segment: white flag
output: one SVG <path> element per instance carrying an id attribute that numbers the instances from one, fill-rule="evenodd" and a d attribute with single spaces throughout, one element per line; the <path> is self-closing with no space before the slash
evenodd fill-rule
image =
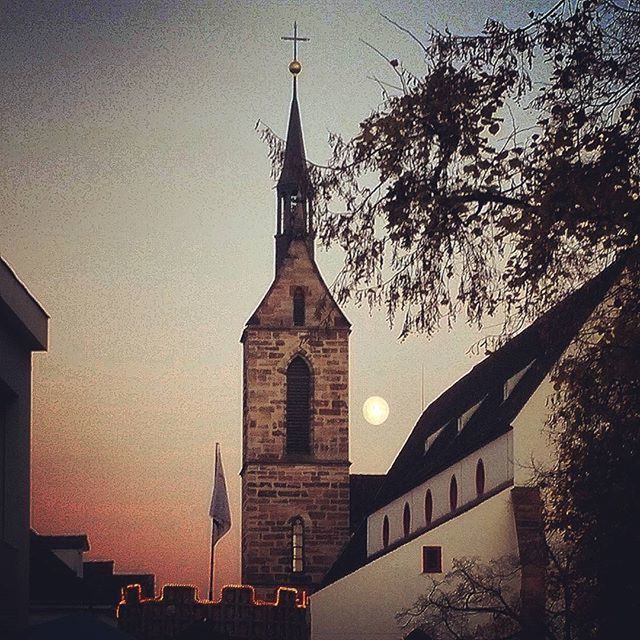
<path id="1" fill-rule="evenodd" d="M 218 443 L 216 443 L 216 451 L 213 492 L 211 502 L 209 514 L 213 520 L 215 541 L 217 542 L 231 527 L 231 519 L 225 479 Z"/>

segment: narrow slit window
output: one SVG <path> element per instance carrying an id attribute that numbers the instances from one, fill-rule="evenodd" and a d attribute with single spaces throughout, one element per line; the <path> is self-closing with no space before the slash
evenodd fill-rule
<path id="1" fill-rule="evenodd" d="M 293 297 L 293 320 L 294 326 L 304 326 L 305 322 L 305 295 L 303 290 L 299 287 L 295 289 Z"/>
<path id="2" fill-rule="evenodd" d="M 304 571 L 304 523 L 301 517 L 295 517 L 291 524 L 292 556 L 292 572 L 297 573 Z"/>

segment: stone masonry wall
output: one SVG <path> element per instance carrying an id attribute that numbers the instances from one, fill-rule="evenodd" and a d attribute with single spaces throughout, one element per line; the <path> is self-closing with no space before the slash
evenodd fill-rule
<path id="1" fill-rule="evenodd" d="M 303 585 L 311 592 L 334 561 L 349 536 L 348 349 L 349 325 L 335 303 L 302 242 L 294 241 L 274 283 L 247 325 L 243 335 L 243 453 L 242 484 L 242 579 L 245 584 L 252 584 L 260 597 L 270 597 L 278 585 Z M 292 359 L 299 355 L 306 359 L 311 371 L 311 454 L 288 455 L 286 451 L 286 370 Z M 291 570 L 291 518 L 301 515 L 305 525 L 304 572 L 293 574 Z M 293 326 L 293 294 L 299 286 L 305 293 L 305 326 Z"/>
<path id="2" fill-rule="evenodd" d="M 319 466 L 307 464 L 277 465 L 250 465 L 243 477 L 243 531 L 242 536 L 243 564 L 243 582 L 255 586 L 260 597 L 271 598 L 277 586 L 292 585 L 312 591 L 335 560 L 349 536 L 349 490 L 347 466 Z M 290 519 L 298 515 L 302 517 L 305 525 L 304 556 L 304 573 L 292 574 L 291 530 Z"/>

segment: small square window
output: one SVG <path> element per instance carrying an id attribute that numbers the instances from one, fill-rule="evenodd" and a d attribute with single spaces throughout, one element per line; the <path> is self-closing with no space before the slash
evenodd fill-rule
<path id="1" fill-rule="evenodd" d="M 439 546 L 423 546 L 422 565 L 422 573 L 442 573 L 442 548 Z"/>

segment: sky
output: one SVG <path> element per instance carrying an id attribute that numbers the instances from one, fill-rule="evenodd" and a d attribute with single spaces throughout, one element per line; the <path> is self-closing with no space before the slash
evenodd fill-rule
<path id="1" fill-rule="evenodd" d="M 50 314 L 50 351 L 34 357 L 32 441 L 32 526 L 41 533 L 87 533 L 91 547 L 88 559 L 115 559 L 117 572 L 155 572 L 158 587 L 168 583 L 194 584 L 206 595 L 210 522 L 208 515 L 215 443 L 220 441 L 232 509 L 232 529 L 218 545 L 216 587 L 239 582 L 241 418 L 241 330 L 273 279 L 275 196 L 266 147 L 254 130 L 259 119 L 284 136 L 291 94 L 290 45 L 279 38 L 291 33 L 293 20 L 311 41 L 300 46 L 301 71 L 299 93 L 307 156 L 317 163 L 328 159 L 328 132 L 353 135 L 362 119 L 381 103 L 380 89 L 371 77 L 392 80 L 390 68 L 362 39 L 419 73 L 422 63 L 419 47 L 381 17 L 383 13 L 421 37 L 429 24 L 469 33 L 479 30 L 488 16 L 519 25 L 536 3 L 431 1 L 425 2 L 198 2 L 111 0 L 0 2 L 0 253 Z M 490 326 L 479 332 L 461 323 L 430 338 L 415 335 L 400 343 L 398 327 L 388 327 L 382 311 L 345 305 L 344 310 L 353 325 L 350 348 L 350 416 L 352 472 L 385 472 L 420 414 L 422 393 L 427 404 L 481 359 L 471 348 L 481 336 L 499 330 Z M 384 396 L 390 406 L 390 418 L 379 427 L 366 424 L 360 407 L 370 395 Z M 336 248 L 318 252 L 317 261 L 329 284 L 339 270 L 342 257 Z"/>

